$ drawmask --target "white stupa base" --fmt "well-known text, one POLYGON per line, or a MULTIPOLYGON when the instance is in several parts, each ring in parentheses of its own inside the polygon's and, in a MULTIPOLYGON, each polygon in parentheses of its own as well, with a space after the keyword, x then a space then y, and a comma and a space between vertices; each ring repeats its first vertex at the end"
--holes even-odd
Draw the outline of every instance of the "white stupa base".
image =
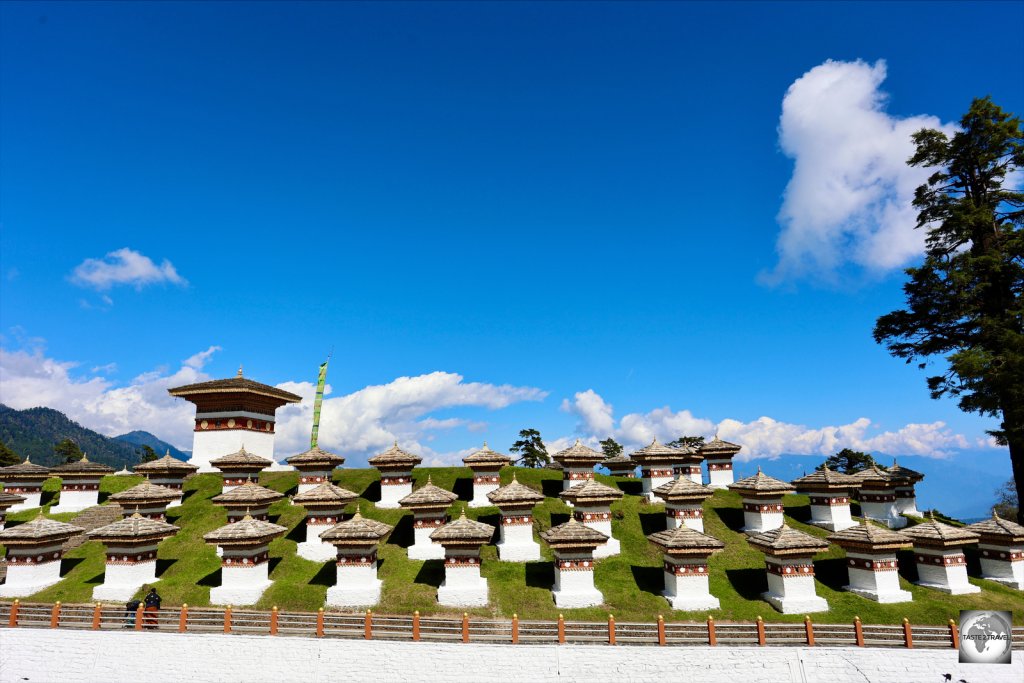
POLYGON ((981 588, 972 584, 962 584, 954 585, 935 583, 923 581, 917 581, 916 584, 917 585, 949 594, 954 595, 972 594, 981 592, 981 588))
POLYGON ((783 525, 784 520, 784 516, 782 512, 772 512, 768 513, 752 512, 744 510, 744 518, 745 526, 740 530, 749 535, 753 535, 779 528, 783 525))
POLYGON ((965 564, 945 566, 940 562, 935 562, 936 558, 946 558, 955 557, 963 554, 959 549, 948 551, 940 555, 924 553, 915 548, 915 555, 921 555, 925 557, 926 563, 917 562, 918 578, 917 585, 940 591, 948 594, 957 595, 977 593, 981 590, 978 586, 969 583, 965 564))
POLYGON ((61 581, 60 572, 61 561, 54 561, 33 565, 8 565, 7 571, 6 582, 0 586, 0 597, 22 597, 34 594, 61 581))
POLYGON ((726 470, 716 469, 710 469, 710 465, 716 461, 707 461, 709 465, 708 475, 709 480, 707 485, 711 488, 716 489, 727 489, 729 484, 735 483, 732 468, 726 470))
POLYGON ((56 514, 78 512, 98 505, 98 491, 61 491, 58 505, 51 508, 49 513, 56 514))
POLYGON ((681 518, 669 515, 666 515, 666 530, 672 530, 684 526, 692 530, 704 533, 704 525, 702 517, 687 517, 681 518))
POLYGON ((828 611, 829 607, 827 601, 823 598, 815 596, 788 597, 769 592, 762 593, 762 598, 770 604, 778 611, 784 614, 798 614, 828 611))
POLYGON ((541 559, 541 554, 539 545, 535 542, 527 543, 499 543, 496 546, 499 559, 506 562, 526 562, 537 561, 541 559))
POLYGON ((431 560, 444 559, 445 553, 443 546, 430 542, 429 544, 417 542, 407 548, 407 557, 412 560, 431 560))
POLYGON ((244 446, 248 452, 274 461, 274 432, 259 432, 242 428, 220 429, 194 432, 193 443, 193 451, 188 463, 197 466, 199 473, 214 472, 219 471, 210 464, 211 460, 239 451, 244 446))
POLYGON ((242 586, 221 586, 212 588, 210 594, 210 603, 220 605, 250 605, 255 604, 266 590, 272 585, 273 581, 268 580, 250 585, 242 586))
POLYGON ((594 558, 604 558, 620 554, 620 541, 613 537, 609 537, 608 541, 603 545, 597 547, 593 554, 594 558))
POLYGON ((439 605, 458 607, 479 607, 488 605, 488 589, 486 580, 482 577, 473 582, 463 579, 459 580, 457 585, 448 585, 451 583, 447 578, 438 589, 437 597, 439 605))
POLYGON ((112 600, 117 601, 130 599, 141 587, 156 581, 156 560, 125 565, 111 564, 105 565, 104 583, 94 588, 92 595, 94 600, 112 600))
POLYGON ((274 461, 271 465, 263 471, 277 472, 294 471, 296 469, 292 466, 282 462, 274 461))
POLYGON ((666 598, 673 609, 684 611, 704 611, 717 609, 721 608, 719 599, 709 594, 701 595, 676 595, 665 591, 661 594, 666 598))
POLYGON ((16 494, 24 497, 26 501, 13 505, 8 509, 8 513, 13 513, 37 508, 41 507, 41 492, 29 493, 16 494))
POLYGON ((899 603, 912 601, 913 597, 910 592, 901 589, 880 591, 862 587, 848 585, 843 587, 843 590, 850 592, 870 600, 883 604, 899 603))
POLYGON ((183 503, 183 499, 181 493, 176 499, 175 499, 170 502, 167 507, 169 509, 175 507, 180 507, 183 503))
POLYGON ((1020 591, 1024 591, 1024 580, 1017 580, 1017 579, 1000 576, 986 576, 983 571, 981 578, 1003 584, 1020 591))
POLYGON ((501 486, 497 483, 474 483, 473 490, 473 497, 468 505, 473 508, 488 507, 494 506, 487 497, 487 494, 496 490, 501 486))
POLYGON ((380 501, 376 503, 376 507, 384 509, 395 509, 400 508, 399 500, 412 493, 412 483, 382 486, 381 487, 380 501))
MULTIPOLYGON (((297 544, 297 554, 304 559, 315 562, 324 562, 336 559, 337 555, 337 551, 335 547, 317 538, 316 540, 308 540, 297 544)), ((325 530, 331 527, 323 527, 325 530)))
POLYGON ((895 503, 891 502, 869 502, 861 501, 861 511, 863 517, 885 524, 892 529, 898 529, 907 526, 907 519, 901 516, 897 511, 895 503))
POLYGON ((811 517, 809 521, 810 524, 833 531, 839 531, 856 526, 858 524, 852 518, 849 505, 812 505, 810 507, 811 517))
POLYGON ((979 544, 980 558, 981 578, 998 582, 1019 590, 1024 590, 1024 561, 1020 560, 1011 561, 1008 559, 1012 553, 1020 553, 1024 549, 1019 546, 997 546, 989 544, 979 544))
POLYGON ((552 593, 556 606, 560 608, 579 608, 597 606, 602 604, 604 600, 603 595, 600 591, 595 588, 585 589, 576 588, 572 589, 553 590, 552 593))
POLYGON ((641 478, 642 495, 646 496, 650 502, 658 503, 663 502, 653 492, 654 489, 666 483, 673 481, 674 477, 653 477, 649 478, 641 478))
POLYGON ((368 607, 376 604, 380 601, 382 581, 376 578, 372 583, 350 586, 334 586, 327 589, 326 605, 336 607, 368 607))

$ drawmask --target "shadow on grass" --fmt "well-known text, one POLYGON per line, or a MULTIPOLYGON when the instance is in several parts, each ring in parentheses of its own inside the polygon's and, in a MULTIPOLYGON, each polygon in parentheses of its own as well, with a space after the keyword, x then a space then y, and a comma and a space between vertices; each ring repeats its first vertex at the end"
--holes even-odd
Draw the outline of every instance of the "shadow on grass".
POLYGON ((97 498, 97 503, 101 505, 105 503, 111 494, 110 492, 103 491, 99 491, 97 498))
POLYGON ((436 588, 440 586, 445 577, 444 564, 444 560, 425 560, 414 580, 415 583, 429 585, 436 588))
POLYGON ((396 545, 403 548, 407 548, 414 544, 414 521, 412 515, 403 515, 396 524, 387 541, 388 545, 396 545))
POLYGON ((815 576, 816 579, 833 590, 842 591, 844 586, 849 584, 846 558, 829 558, 820 560, 813 561, 815 576))
POLYGON ((193 496, 197 493, 197 489, 190 489, 188 490, 184 490, 182 496, 182 505, 186 502, 193 496))
POLYGON ((803 523, 808 523, 811 518, 810 504, 795 506, 787 506, 785 509, 785 513, 793 519, 803 523))
POLYGON ((652 513, 638 513, 638 517, 640 522, 642 533, 646 536, 656 532, 666 530, 667 528, 667 520, 664 514, 650 512, 652 513))
POLYGON ((84 561, 84 558, 63 558, 61 561, 60 574, 61 578, 65 576, 81 563, 84 561))
POLYGON ((618 487, 624 494, 638 496, 643 495, 642 481, 633 479, 621 479, 616 481, 618 487))
POLYGON ((479 522, 493 526, 495 529, 490 543, 496 543, 500 537, 501 516, 497 513, 482 515, 477 518, 479 522))
POLYGON ((572 515, 565 513, 551 513, 550 517, 551 521, 551 526, 554 527, 568 522, 572 515))
POLYGON ((525 564, 525 584, 530 587, 542 588, 549 590, 554 586, 554 563, 551 561, 541 561, 537 562, 530 562, 525 564))
MULTIPOLYGON (((305 520, 303 520, 294 527, 286 534, 285 539, 299 543, 306 541, 306 527, 305 520)), ((274 520, 276 524, 276 520, 274 520)))
POLYGON ((333 562, 328 562, 322 566, 318 572, 310 579, 309 584, 331 587, 336 584, 337 574, 337 565, 333 562))
POLYGON ((455 480, 452 491, 457 495, 459 500, 466 501, 472 500, 473 496, 473 479, 462 477, 455 480))
POLYGON ((220 567, 214 571, 200 579, 195 585, 201 586, 216 587, 221 586, 222 576, 222 572, 220 567))
POLYGON ((863 517, 861 506, 858 502, 851 501, 850 504, 851 511, 851 515, 855 517, 863 517))
POLYGON ((744 527, 745 523, 743 510, 738 508, 724 507, 715 507, 714 509, 723 523, 731 530, 738 532, 744 527))
POLYGON ((967 564, 967 571, 969 576, 980 577, 981 575, 980 555, 976 546, 968 546, 963 548, 967 564))
POLYGON ((381 484, 379 480, 375 480, 368 485, 360 494, 360 497, 369 501, 379 502, 381 495, 381 484))
POLYGON ((662 567, 631 566, 631 570, 636 584, 640 590, 660 596, 664 588, 664 571, 662 567))
POLYGON ((557 499, 559 495, 563 490, 563 483, 561 479, 555 480, 541 480, 542 492, 545 497, 557 499))
POLYGON ((282 560, 284 558, 278 557, 270 557, 268 563, 268 575, 273 573, 278 565, 282 560))
POLYGON ((174 559, 159 559, 156 560, 156 564, 155 575, 159 578, 178 560, 174 559))
POLYGON ((766 571, 761 568, 746 568, 742 569, 730 569, 725 572, 729 581, 740 596, 748 600, 760 600, 763 592, 767 591, 767 584, 766 571))
POLYGON ((51 503, 55 503, 57 497, 58 491, 47 491, 45 490, 41 492, 40 507, 43 507, 51 503))
POLYGON ((919 578, 915 559, 915 553, 911 550, 903 550, 897 552, 898 572, 901 577, 912 583, 917 582, 919 578))
POLYGON ((83 584, 95 585, 99 585, 103 583, 105 575, 105 572, 99 572, 92 577, 84 580, 83 584))

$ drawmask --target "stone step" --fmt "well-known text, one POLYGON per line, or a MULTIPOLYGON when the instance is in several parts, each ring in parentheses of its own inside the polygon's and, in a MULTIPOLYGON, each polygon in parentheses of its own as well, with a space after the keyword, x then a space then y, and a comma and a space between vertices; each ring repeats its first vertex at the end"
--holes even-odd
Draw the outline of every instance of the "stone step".
MULTIPOLYGON (((82 529, 87 532, 114 522, 122 517, 122 509, 118 504, 111 503, 87 508, 73 518, 69 523, 82 529)), ((87 533, 83 533, 72 537, 64 543, 63 548, 65 552, 81 545, 88 541, 87 533)))

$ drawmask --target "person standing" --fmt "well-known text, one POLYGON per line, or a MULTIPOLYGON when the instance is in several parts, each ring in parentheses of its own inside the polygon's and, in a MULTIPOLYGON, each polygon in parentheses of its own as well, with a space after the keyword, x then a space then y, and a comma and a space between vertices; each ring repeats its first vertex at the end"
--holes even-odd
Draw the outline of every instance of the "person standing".
POLYGON ((157 612, 159 611, 162 599, 156 591, 155 587, 151 587, 143 602, 144 606, 143 623, 144 627, 148 629, 155 629, 157 626, 157 612))

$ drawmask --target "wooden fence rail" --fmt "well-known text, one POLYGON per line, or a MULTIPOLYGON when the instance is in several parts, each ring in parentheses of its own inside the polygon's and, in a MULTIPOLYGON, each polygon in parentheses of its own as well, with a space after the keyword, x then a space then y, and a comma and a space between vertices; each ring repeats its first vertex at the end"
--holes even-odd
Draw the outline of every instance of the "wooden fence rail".
MULTIPOLYGON (((785 623, 716 621, 710 617, 704 622, 666 622, 661 616, 649 622, 619 622, 611 614, 606 622, 569 621, 560 615, 557 621, 521 620, 515 614, 511 620, 476 618, 465 614, 460 618, 393 615, 318 611, 314 613, 228 608, 180 606, 149 613, 101 604, 22 603, 16 600, 12 603, 0 602, 0 628, 59 628, 101 630, 120 630, 261 635, 502 644, 581 644, 615 646, 824 646, 829 647, 956 648, 960 636, 954 619, 941 626, 912 625, 906 618, 900 624, 863 624, 858 618, 847 624, 814 623, 809 616, 802 622, 785 623)), ((1013 628, 1013 649, 1024 650, 1024 627, 1013 628)))

